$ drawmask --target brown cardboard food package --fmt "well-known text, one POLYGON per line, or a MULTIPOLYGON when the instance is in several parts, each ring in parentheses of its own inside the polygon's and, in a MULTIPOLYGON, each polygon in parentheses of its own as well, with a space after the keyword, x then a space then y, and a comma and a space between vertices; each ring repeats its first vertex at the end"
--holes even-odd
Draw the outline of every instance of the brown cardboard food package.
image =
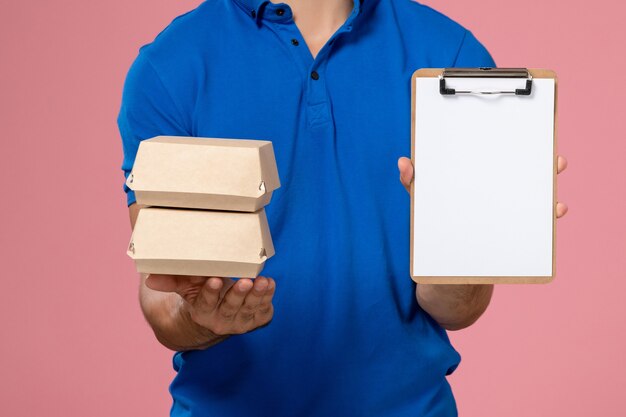
POLYGON ((149 207, 140 210, 128 249, 128 255, 135 260, 138 272, 159 274, 255 278, 261 271, 266 260, 275 254, 264 209, 252 213, 162 208, 149 207))
POLYGON ((141 141, 132 171, 125 184, 135 192, 137 203, 151 206, 254 212, 268 204, 274 190, 280 187, 278 173, 272 145, 270 141, 252 140, 161 136, 141 141))

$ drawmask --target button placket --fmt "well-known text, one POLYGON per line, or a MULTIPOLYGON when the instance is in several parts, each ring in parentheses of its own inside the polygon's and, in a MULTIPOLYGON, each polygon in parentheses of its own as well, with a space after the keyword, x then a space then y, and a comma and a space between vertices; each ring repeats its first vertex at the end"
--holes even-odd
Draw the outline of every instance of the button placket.
POLYGON ((318 56, 319 60, 317 59, 314 61, 310 71, 310 77, 307 84, 308 89, 307 108, 307 114, 309 126, 314 127, 324 125, 332 121, 332 116, 330 110, 330 103, 326 88, 326 81, 325 72, 327 60, 325 56, 318 56))
POLYGON ((265 23, 274 26, 279 37, 288 43, 289 49, 294 56, 308 68, 306 88, 306 108, 309 127, 319 127, 332 121, 331 107, 326 88, 325 75, 325 70, 328 57, 337 37, 341 36, 347 32, 351 32, 354 18, 359 14, 359 3, 355 1, 355 7, 346 21, 332 36, 319 52, 317 56, 313 58, 308 48, 302 48, 298 47, 302 41, 302 36, 293 19, 292 12, 288 5, 268 3, 263 12, 263 19, 268 21, 265 23))
POLYGON ((310 77, 307 84, 308 89, 307 112, 309 126, 313 128, 319 128, 333 122, 330 100, 326 88, 326 78, 325 73, 330 52, 337 38, 343 34, 351 31, 351 17, 328 41, 319 52, 316 58, 314 59, 310 68, 310 77))

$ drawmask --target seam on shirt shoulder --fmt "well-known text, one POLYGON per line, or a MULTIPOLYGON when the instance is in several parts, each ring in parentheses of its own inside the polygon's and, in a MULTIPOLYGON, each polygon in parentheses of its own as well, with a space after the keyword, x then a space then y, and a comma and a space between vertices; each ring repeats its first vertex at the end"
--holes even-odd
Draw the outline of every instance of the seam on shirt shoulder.
POLYGON ((453 60, 453 62, 452 67, 456 67, 456 65, 462 49, 464 45, 469 31, 466 29, 464 29, 463 36, 461 40, 460 44, 453 60))

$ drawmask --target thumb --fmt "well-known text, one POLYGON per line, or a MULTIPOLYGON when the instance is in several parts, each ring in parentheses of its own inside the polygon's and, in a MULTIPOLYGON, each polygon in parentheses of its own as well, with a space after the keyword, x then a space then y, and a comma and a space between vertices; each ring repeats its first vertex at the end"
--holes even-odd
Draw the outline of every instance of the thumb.
POLYGON ((413 165, 409 159, 405 157, 401 157, 398 161, 398 167, 400 175, 400 180, 404 187, 409 191, 411 183, 413 179, 414 173, 413 165))
POLYGON ((164 292, 176 292, 182 295, 185 291, 192 287, 196 286, 206 280, 206 278, 200 277, 190 277, 182 275, 172 275, 150 274, 146 278, 146 286, 152 290, 164 292))
POLYGON ((146 286, 151 289, 156 291, 167 292, 175 292, 179 290, 179 277, 171 275, 149 274, 145 281, 146 286))

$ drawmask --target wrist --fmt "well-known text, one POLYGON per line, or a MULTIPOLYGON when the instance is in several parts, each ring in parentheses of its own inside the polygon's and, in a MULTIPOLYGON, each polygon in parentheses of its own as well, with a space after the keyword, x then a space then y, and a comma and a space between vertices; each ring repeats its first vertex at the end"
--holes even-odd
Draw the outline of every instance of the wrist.
POLYGON ((443 327, 448 330, 458 330, 469 326, 475 322, 484 312, 489 304, 493 290, 493 285, 467 285, 463 284, 455 285, 423 284, 417 284, 416 291, 416 295, 417 301, 421 308, 425 311, 443 327))

